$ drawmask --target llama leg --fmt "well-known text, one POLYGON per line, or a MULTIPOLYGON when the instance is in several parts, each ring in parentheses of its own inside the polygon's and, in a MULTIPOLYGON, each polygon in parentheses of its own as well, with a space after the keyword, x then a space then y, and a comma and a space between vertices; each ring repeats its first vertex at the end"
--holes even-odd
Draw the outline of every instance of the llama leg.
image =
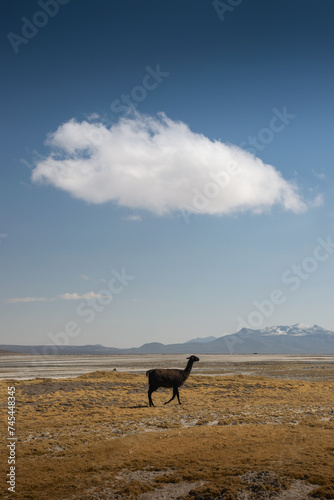
POLYGON ((171 399, 164 403, 165 405, 172 401, 175 397, 177 393, 176 390, 177 392, 177 387, 173 387, 173 395, 171 399))
POLYGON ((153 401, 152 400, 151 395, 153 391, 154 390, 150 388, 148 391, 149 406, 152 407, 154 407, 153 401))
POLYGON ((176 394, 179 404, 180 406, 181 404, 181 402, 180 401, 178 388, 176 386, 176 394))

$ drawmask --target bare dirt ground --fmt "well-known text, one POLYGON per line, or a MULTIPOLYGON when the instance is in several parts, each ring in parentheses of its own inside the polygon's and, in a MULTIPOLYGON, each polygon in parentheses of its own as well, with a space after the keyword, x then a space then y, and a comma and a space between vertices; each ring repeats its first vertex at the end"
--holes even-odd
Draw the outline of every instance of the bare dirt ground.
MULTIPOLYGON (((43 378, 0 381, 2 421, 1 431, 2 443, 7 440, 7 386, 15 386, 17 443, 16 448, 16 498, 45 499, 118 499, 156 500, 171 499, 204 500, 216 499, 233 500, 273 499, 277 500, 334 499, 334 368, 333 357, 273 359, 254 358, 228 359, 201 359, 180 393, 182 404, 162 404, 170 397, 171 389, 160 389, 152 395, 156 407, 149 408, 147 402, 147 379, 142 371, 157 366, 185 366, 185 355, 171 360, 164 356, 157 359, 131 359, 118 366, 115 373, 109 364, 109 371, 98 371, 73 378, 43 378), (126 367, 134 371, 119 371, 126 367)), ((13 494, 7 491, 6 479, 8 451, 5 445, 0 448, 0 458, 3 471, 0 478, 0 497, 14 498, 13 494)), ((7 374, 9 368, 2 365, 7 374)))

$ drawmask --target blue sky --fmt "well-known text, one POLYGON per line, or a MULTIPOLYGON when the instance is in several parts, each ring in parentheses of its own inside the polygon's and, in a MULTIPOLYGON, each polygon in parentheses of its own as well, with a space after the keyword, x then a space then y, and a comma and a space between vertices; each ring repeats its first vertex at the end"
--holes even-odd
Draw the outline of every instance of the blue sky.
POLYGON ((234 333, 244 324, 260 328, 274 324, 315 323, 334 330, 332 311, 334 257, 331 243, 334 239, 333 172, 333 2, 244 0, 239 2, 177 1, 79 1, 6 1, 2 3, 1 30, 2 82, 0 256, 0 303, 2 343, 35 344, 64 343, 83 345, 99 343, 117 347, 137 346, 149 341, 182 342, 194 337, 234 333), (226 186, 214 180, 228 175, 226 186))

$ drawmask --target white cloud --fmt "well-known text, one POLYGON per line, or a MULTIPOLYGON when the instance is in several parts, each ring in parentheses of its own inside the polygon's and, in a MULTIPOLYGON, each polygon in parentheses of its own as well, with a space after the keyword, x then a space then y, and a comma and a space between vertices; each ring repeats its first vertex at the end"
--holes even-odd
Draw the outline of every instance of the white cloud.
POLYGON ((324 173, 315 171, 316 170, 312 169, 312 174, 313 172, 314 176, 320 180, 326 180, 327 177, 326 176, 324 173))
POLYGON ((313 207, 319 207, 323 205, 324 203, 324 198, 322 194, 318 194, 310 203, 310 205, 313 207))
POLYGON ((139 215, 138 215, 132 214, 134 215, 130 215, 123 217, 123 220, 131 222, 140 222, 142 221, 142 217, 139 215))
POLYGON ((91 121, 100 119, 100 115, 98 113, 92 112, 94 113, 89 114, 87 117, 88 120, 91 121))
POLYGON ((59 299, 68 300, 81 300, 98 299, 103 298, 103 294, 97 293, 91 291, 91 292, 86 293, 81 295, 76 293, 66 293, 58 296, 59 299))
POLYGON ((85 280, 89 281, 90 279, 87 275, 83 274, 81 274, 81 278, 85 280))
POLYGON ((7 299, 4 303, 19 303, 36 302, 40 302, 60 300, 82 300, 97 299, 106 298, 101 294, 92 291, 81 295, 77 293, 65 293, 52 298, 42 297, 31 297, 15 298, 7 299))
POLYGON ((4 302, 7 303, 20 303, 37 302, 41 302, 53 300, 55 299, 50 299, 43 297, 25 297, 23 298, 16 298, 8 299, 4 302))
POLYGON ((185 123, 173 121, 161 112, 156 118, 136 113, 133 118, 125 117, 109 128, 100 123, 79 122, 72 120, 60 126, 55 133, 49 134, 46 144, 51 147, 51 154, 45 159, 38 161, 32 175, 33 182, 44 182, 66 191, 76 198, 97 204, 112 201, 119 205, 133 209, 145 209, 157 215, 162 215, 177 211, 212 214, 232 214, 249 210, 258 214, 277 204, 296 213, 305 211, 307 207, 294 184, 284 179, 279 171, 238 147, 211 140, 203 135, 192 132, 185 123))

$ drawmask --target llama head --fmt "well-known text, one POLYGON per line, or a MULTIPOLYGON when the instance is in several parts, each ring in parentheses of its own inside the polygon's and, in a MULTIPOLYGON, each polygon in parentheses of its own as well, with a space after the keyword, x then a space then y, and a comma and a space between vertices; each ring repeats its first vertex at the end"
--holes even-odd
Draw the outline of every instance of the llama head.
POLYGON ((193 362, 199 361, 199 358, 197 356, 191 355, 191 356, 186 359, 188 359, 192 361, 193 362))

